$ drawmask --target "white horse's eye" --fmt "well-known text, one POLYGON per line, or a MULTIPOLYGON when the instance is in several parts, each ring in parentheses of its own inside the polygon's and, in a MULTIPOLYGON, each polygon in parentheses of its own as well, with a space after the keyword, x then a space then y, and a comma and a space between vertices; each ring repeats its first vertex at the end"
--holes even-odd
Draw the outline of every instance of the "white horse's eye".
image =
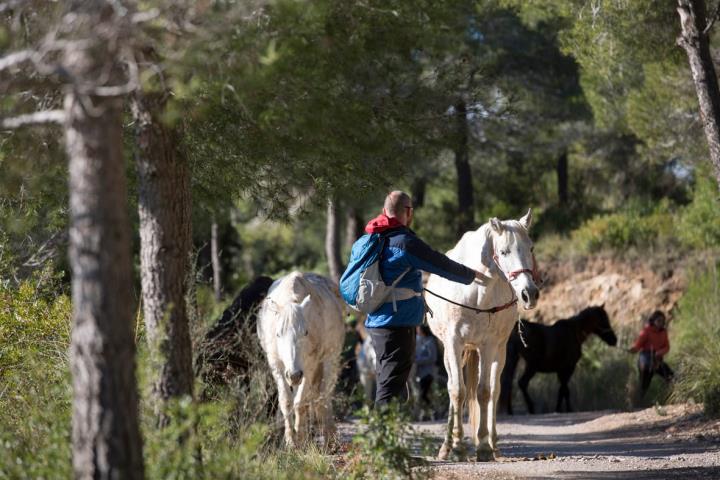
POLYGON ((502 252, 501 250, 501 254, 504 256, 506 256, 511 252, 508 250, 504 250, 502 252))

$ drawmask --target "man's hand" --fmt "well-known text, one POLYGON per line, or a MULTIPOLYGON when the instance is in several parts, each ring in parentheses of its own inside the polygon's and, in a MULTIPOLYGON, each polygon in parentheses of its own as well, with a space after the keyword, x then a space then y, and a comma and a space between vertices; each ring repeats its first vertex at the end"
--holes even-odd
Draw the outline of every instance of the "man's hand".
POLYGON ((479 271, 475 271, 475 279, 474 281, 482 286, 487 286, 487 285, 492 279, 491 277, 479 271))

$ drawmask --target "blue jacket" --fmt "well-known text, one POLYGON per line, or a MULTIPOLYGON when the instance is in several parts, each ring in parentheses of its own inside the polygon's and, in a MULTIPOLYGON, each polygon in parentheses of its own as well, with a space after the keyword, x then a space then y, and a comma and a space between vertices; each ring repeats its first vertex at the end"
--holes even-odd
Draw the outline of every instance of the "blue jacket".
MULTIPOLYGON (((421 270, 444 277, 449 280, 469 285, 474 280, 475 272, 471 269, 450 259, 443 254, 434 250, 416 236, 414 232, 405 226, 400 226, 385 230, 381 233, 385 238, 385 243, 381 257, 380 271, 384 281, 389 285, 408 268, 411 268, 395 287, 402 288, 408 288, 418 292, 422 292, 422 277, 421 270)), ((394 327, 408 327, 421 325, 425 311, 425 305, 422 297, 415 297, 397 302, 397 312, 394 312, 392 302, 385 303, 376 311, 368 315, 364 325, 369 328, 394 327)))

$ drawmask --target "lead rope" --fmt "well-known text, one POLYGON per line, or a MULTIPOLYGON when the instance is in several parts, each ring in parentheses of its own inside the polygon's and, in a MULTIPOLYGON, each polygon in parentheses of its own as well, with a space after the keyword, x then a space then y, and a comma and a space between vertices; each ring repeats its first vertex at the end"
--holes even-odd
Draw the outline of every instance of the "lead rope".
POLYGON ((525 339, 523 332, 523 327, 522 327, 524 320, 520 318, 519 317, 518 324, 518 333, 520 338, 523 345, 526 349, 529 348, 529 347, 525 339))
MULTIPOLYGON (((489 308, 490 309, 482 309, 475 307, 459 303, 442 296, 426 288, 422 289, 427 292, 436 297, 446 301, 449 303, 471 310, 477 313, 488 313, 492 314, 497 313, 508 308, 517 303, 517 299, 513 294, 513 299, 509 302, 503 305, 489 308)), ((428 306, 428 310, 432 317, 433 316, 431 311, 428 306)))

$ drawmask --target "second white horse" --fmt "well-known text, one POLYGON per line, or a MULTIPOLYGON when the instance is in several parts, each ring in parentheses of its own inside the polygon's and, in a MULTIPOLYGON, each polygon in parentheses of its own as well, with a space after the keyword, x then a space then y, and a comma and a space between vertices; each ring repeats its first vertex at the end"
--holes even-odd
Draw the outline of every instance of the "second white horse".
POLYGON ((289 447, 304 443, 307 439, 311 420, 317 419, 326 444, 331 440, 335 432, 331 402, 339 368, 340 355, 344 339, 343 307, 336 284, 326 277, 311 273, 293 272, 272 285, 258 316, 258 335, 278 388, 280 408, 284 418, 285 442, 289 447))

